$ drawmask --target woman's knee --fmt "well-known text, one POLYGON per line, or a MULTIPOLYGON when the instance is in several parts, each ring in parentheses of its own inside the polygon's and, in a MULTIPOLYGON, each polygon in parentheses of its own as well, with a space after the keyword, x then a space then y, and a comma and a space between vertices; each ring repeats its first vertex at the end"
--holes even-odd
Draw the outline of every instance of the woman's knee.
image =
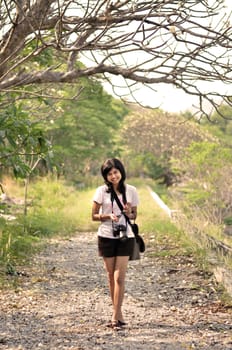
POLYGON ((116 284, 120 286, 124 285, 125 281, 125 273, 119 274, 121 273, 115 273, 114 278, 115 285, 116 284))

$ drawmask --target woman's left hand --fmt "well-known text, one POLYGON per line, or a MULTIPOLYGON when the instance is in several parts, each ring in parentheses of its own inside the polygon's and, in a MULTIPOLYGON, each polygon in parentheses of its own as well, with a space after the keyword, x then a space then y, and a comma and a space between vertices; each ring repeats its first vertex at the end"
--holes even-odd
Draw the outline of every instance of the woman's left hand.
POLYGON ((132 204, 128 203, 126 205, 125 203, 124 210, 123 211, 125 215, 129 216, 131 213, 131 205, 132 204))

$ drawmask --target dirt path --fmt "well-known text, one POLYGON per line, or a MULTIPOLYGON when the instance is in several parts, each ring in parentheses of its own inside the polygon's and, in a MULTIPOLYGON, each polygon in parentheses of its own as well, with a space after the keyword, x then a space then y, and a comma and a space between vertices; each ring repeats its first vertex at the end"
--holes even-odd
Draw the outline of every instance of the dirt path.
POLYGON ((111 315, 111 308, 106 279, 101 260, 97 255, 96 246, 96 236, 92 233, 84 233, 69 240, 53 240, 46 250, 34 259, 32 266, 25 271, 25 275, 20 277, 20 284, 16 291, 2 291, 0 298, 0 349, 50 349, 69 349, 88 350, 93 349, 130 350, 188 350, 192 349, 203 350, 232 350, 232 310, 222 306, 215 290, 214 279, 210 276, 204 276, 199 272, 190 258, 152 259, 145 256, 140 262, 130 262, 128 271, 124 307, 125 318, 128 323, 124 330, 114 331, 105 326, 111 315))

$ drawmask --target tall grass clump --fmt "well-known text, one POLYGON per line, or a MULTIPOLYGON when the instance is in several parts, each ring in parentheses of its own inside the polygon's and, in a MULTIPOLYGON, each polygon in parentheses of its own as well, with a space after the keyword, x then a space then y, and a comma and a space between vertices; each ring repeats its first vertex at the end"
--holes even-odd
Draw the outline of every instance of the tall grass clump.
POLYGON ((96 227, 91 220, 91 199, 93 195, 92 191, 88 189, 84 190, 79 190, 72 186, 67 186, 61 182, 55 181, 51 181, 47 179, 43 179, 42 181, 34 183, 30 192, 32 200, 31 205, 29 208, 26 220, 27 230, 32 231, 37 235, 43 235, 48 236, 56 234, 66 236, 78 232, 92 230, 96 227))
POLYGON ((18 276, 17 267, 22 265, 27 264, 32 254, 36 252, 39 248, 40 239, 37 237, 24 232, 24 228, 19 219, 14 221, 6 222, 4 219, 4 223, 1 219, 0 230, 0 285, 5 284, 5 279, 6 275, 18 276))
MULTIPOLYGON (((15 274, 15 266, 25 263, 30 256, 45 243, 47 238, 60 235, 66 237, 75 234, 79 232, 96 230, 96 223, 92 222, 91 217, 91 210, 93 191, 88 189, 84 190, 78 190, 74 187, 65 185, 64 183, 43 178, 41 181, 32 182, 29 187, 27 206, 27 215, 24 215, 25 209, 21 204, 21 209, 16 211, 14 206, 9 208, 7 212, 14 215, 16 219, 11 221, 7 221, 1 218, 0 223, 0 275, 6 272, 10 274, 15 274)), ((19 182, 18 191, 15 191, 16 186, 14 182, 12 188, 14 193, 23 198, 23 184, 19 182)), ((8 185, 8 193, 11 198, 11 187, 8 185)))
POLYGON ((138 208, 138 217, 137 221, 140 227, 140 231, 142 235, 144 235, 146 241, 148 245, 155 248, 153 254, 160 255, 161 251, 159 251, 160 246, 162 246, 162 254, 170 255, 183 254, 188 255, 193 253, 197 249, 196 247, 185 233, 185 232, 179 229, 171 219, 155 202, 151 195, 148 187, 143 185, 141 186, 137 186, 140 200, 140 204, 138 208))

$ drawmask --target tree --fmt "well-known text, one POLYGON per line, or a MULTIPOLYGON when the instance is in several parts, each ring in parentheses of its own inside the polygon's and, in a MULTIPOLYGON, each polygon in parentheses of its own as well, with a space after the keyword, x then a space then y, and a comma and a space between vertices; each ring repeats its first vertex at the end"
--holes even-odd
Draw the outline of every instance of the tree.
POLYGON ((15 176, 25 178, 34 168, 40 159, 44 158, 48 155, 50 148, 50 143, 46 137, 43 128, 38 122, 30 120, 27 112, 23 108, 21 102, 17 105, 13 104, 8 106, 0 116, 0 179, 3 172, 6 171, 12 170, 15 176))
POLYGON ((200 212, 212 222, 219 224, 221 224, 224 218, 232 215, 232 188, 231 169, 232 159, 231 148, 224 145, 219 141, 215 142, 210 142, 192 142, 186 151, 186 156, 182 158, 182 166, 186 173, 186 178, 190 179, 182 187, 182 193, 188 200, 188 206, 190 213, 192 208, 194 208, 193 212, 200 212))
POLYGON ((184 116, 168 113, 158 109, 154 110, 149 110, 135 105, 124 119, 121 134, 121 142, 124 146, 125 152, 124 156, 130 164, 130 169, 133 169, 136 175, 147 175, 156 179, 161 178, 165 184, 169 185, 178 180, 180 174, 185 171, 182 165, 182 159, 186 155, 186 151, 192 142, 211 142, 215 140, 215 137, 205 130, 197 123, 193 120, 187 120, 184 116))
MULTIPOLYGON (((84 88, 78 101, 62 101, 60 104, 60 112, 56 114, 53 123, 47 125, 49 139, 53 142, 53 162, 57 167, 62 166, 66 179, 71 179, 78 182, 85 180, 89 173, 95 174, 99 172, 99 166, 104 158, 110 157, 114 154, 118 154, 119 151, 115 140, 120 132, 119 130, 120 124, 123 118, 128 112, 126 106, 119 100, 115 99, 104 91, 100 83, 87 79, 82 79, 82 84, 84 88)), ((73 95, 74 86, 70 87, 66 86, 65 95, 73 95)))
MULTIPOLYGON (((0 0, 1 7, 0 42, 0 89, 2 93, 14 90, 22 94, 33 93, 27 87, 35 84, 42 87, 36 94, 44 94, 44 84, 75 83, 82 77, 98 76, 111 82, 113 76, 119 76, 125 79, 127 87, 132 93, 138 84, 148 85, 155 89, 158 84, 171 84, 192 95, 198 96, 200 110, 204 113, 204 101, 211 104, 216 110, 222 101, 231 105, 230 94, 223 88, 232 81, 231 71, 232 29, 230 24, 231 4, 226 8, 223 0, 156 0, 124 0, 120 1, 100 0, 85 0, 81 1, 59 0, 0 0), (216 82, 221 82, 220 89, 215 90, 216 82), (84 62, 85 66, 77 65, 77 60, 84 62), (48 66, 44 70, 44 62, 48 66), (55 58, 57 64, 53 64, 55 58), (205 82, 210 83, 206 87, 205 82)), ((122 97, 122 89, 116 91, 122 97)))

